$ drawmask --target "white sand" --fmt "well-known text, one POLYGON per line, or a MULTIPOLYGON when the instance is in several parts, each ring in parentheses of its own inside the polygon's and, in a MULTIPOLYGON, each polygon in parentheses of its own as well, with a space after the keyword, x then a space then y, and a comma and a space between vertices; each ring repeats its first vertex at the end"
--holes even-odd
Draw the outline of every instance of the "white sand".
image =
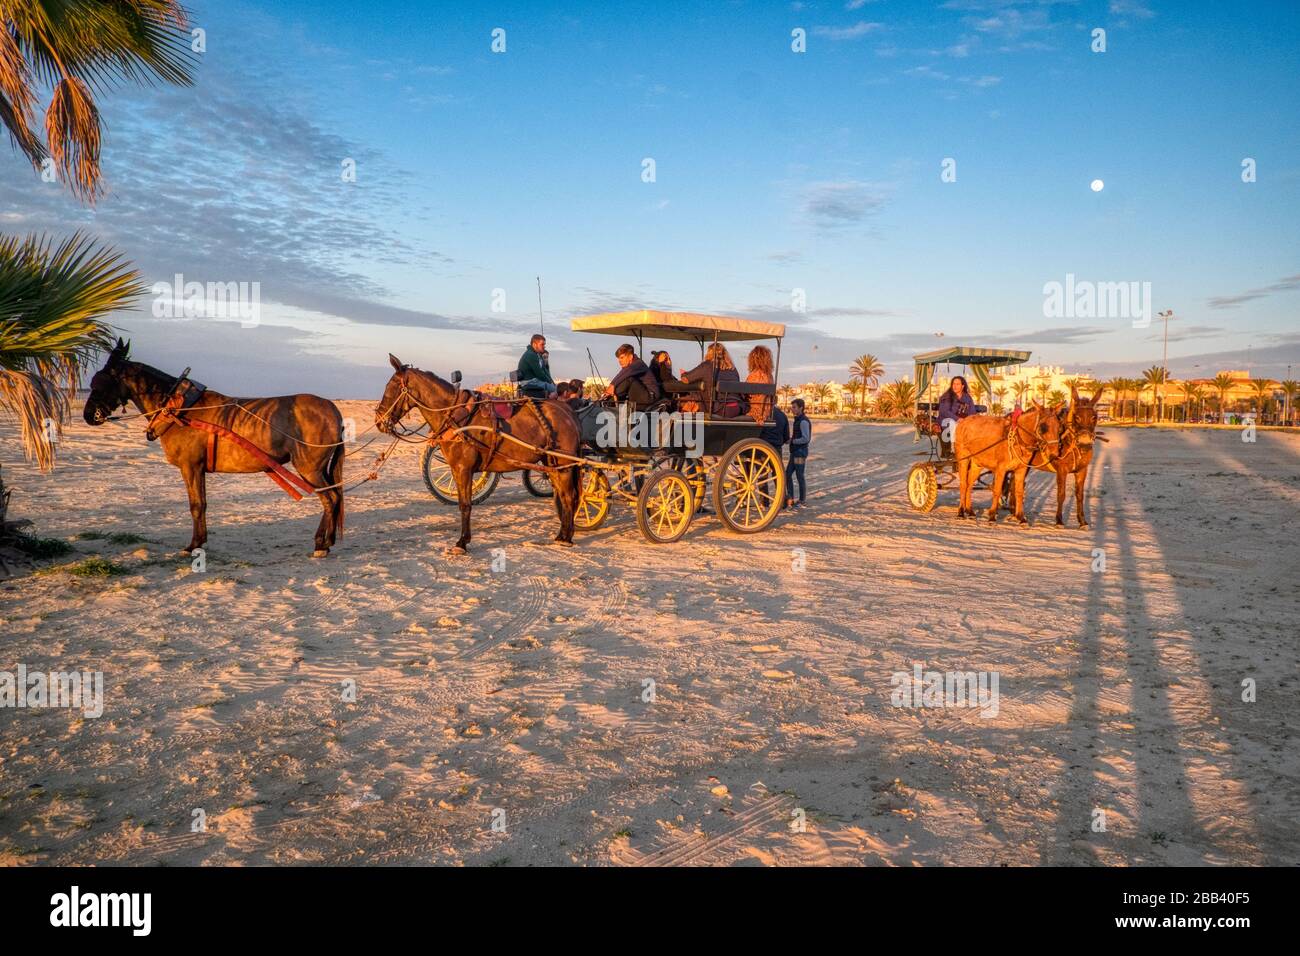
MULTIPOLYGON (((1049 475, 1031 477, 1031 528, 956 521, 954 490, 927 516, 908 508, 902 480, 917 448, 905 427, 818 424, 809 508, 758 537, 736 537, 706 517, 677 546, 647 546, 626 507, 571 551, 538 545, 555 534, 554 510, 509 475, 476 516, 471 557, 444 559, 459 519, 424 491, 413 447, 349 499, 346 533, 329 559, 309 558, 319 505, 293 502, 262 476, 211 477, 207 572, 174 554, 190 535, 181 477, 133 428, 73 426, 53 476, 6 460, 15 517, 33 517, 39 534, 73 539, 81 531, 136 532, 147 545, 78 539, 76 560, 95 554, 123 563, 129 574, 98 580, 54 572, 0 582, 0 670, 103 670, 107 710, 98 720, 60 710, 0 709, 0 860, 11 863, 232 863, 1159 864, 1300 862, 1296 509, 1300 499, 1300 436, 1263 432, 1249 445, 1234 431, 1111 431, 1087 496, 1094 528, 1053 528, 1049 475), (920 662, 934 670, 997 671, 1001 710, 891 707, 890 675, 920 662), (1241 702, 1242 679, 1257 681, 1258 703, 1241 702), (505 548, 506 571, 491 572, 491 548, 505 548), (190 833, 193 809, 206 812, 207 832, 190 833), (1107 573, 1091 572, 1093 548, 1105 550, 1107 573), (357 703, 341 701, 341 681, 357 682, 357 703), (656 702, 642 702, 643 679, 656 682, 656 702), (1106 832, 1093 832, 1094 809, 1105 810, 1106 832), (807 572, 791 569, 802 547, 807 572)), ((345 413, 370 422, 373 405, 347 402, 345 413)), ((10 459, 14 433, 0 435, 10 459)))

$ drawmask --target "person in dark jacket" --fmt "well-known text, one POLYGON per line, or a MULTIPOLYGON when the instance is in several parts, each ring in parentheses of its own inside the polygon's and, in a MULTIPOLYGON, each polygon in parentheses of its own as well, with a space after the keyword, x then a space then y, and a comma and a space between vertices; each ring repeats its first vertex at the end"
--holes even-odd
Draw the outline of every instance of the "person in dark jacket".
POLYGON ((744 413, 744 406, 738 395, 719 395, 716 391, 718 385, 725 383, 740 383, 740 378, 735 365, 725 347, 721 343, 715 342, 706 349, 704 361, 694 368, 682 373, 681 377, 682 381, 693 384, 712 382, 715 390, 711 413, 716 416, 724 418, 735 418, 744 413))
POLYGON ((792 424, 790 446, 790 460, 786 470, 787 497, 786 506, 792 508, 801 508, 805 502, 806 492, 805 464, 809 453, 812 426, 805 414, 805 402, 801 399, 794 399, 791 403, 791 407, 795 414, 792 424), (797 477, 799 492, 797 503, 794 497, 794 482, 797 477))
POLYGON ((605 390, 605 397, 616 397, 620 400, 630 402, 636 406, 643 408, 658 400, 661 394, 660 385, 653 372, 636 354, 633 345, 624 342, 616 351, 616 358, 621 368, 605 390))
POLYGON ((790 422, 783 410, 778 406, 774 406, 772 413, 771 421, 767 422, 758 436, 773 447, 784 465, 784 446, 790 443, 790 422))
POLYGON ((940 398, 937 417, 939 423, 941 435, 940 439, 943 453, 945 457, 950 454, 951 437, 955 432, 956 423, 968 415, 976 413, 977 408, 969 392, 967 380, 958 374, 951 379, 949 387, 940 398))
MULTIPOLYGON (((764 425, 759 437, 773 447, 783 470, 785 466, 784 459, 784 446, 790 442, 790 425, 789 420, 782 409, 774 403, 771 412, 771 420, 764 425)), ((766 491, 769 496, 774 494, 774 490, 769 482, 766 491)))
POLYGON ((544 335, 534 334, 517 367, 517 386, 522 393, 530 397, 545 398, 556 393, 557 389, 550 372, 546 352, 544 335))

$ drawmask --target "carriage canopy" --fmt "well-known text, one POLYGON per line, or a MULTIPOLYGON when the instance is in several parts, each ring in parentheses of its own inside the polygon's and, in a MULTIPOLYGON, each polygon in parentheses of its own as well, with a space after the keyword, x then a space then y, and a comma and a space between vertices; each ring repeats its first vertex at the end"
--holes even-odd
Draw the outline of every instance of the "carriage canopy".
POLYGON ((933 378, 935 367, 940 364, 960 364, 968 367, 983 387, 985 394, 990 394, 992 390, 988 370, 1025 363, 1030 357, 1030 351, 955 346, 947 348, 914 355, 914 379, 916 383, 917 403, 921 401, 933 378))
POLYGON ((669 312, 650 310, 639 310, 630 312, 610 313, 573 318, 571 322, 571 330, 577 332, 589 332, 627 337, 694 341, 702 345, 713 341, 732 342, 784 338, 785 324, 732 317, 682 312, 669 312))

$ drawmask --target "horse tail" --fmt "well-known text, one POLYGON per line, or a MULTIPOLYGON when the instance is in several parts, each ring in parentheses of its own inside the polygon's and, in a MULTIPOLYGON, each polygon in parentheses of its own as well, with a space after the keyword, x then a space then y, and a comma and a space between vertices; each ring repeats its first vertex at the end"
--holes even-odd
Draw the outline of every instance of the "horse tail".
POLYGON ((344 529, 345 503, 345 494, 342 486, 344 461, 346 456, 346 446, 341 442, 335 447, 327 470, 330 483, 338 486, 338 492, 337 503, 334 509, 334 526, 336 534, 341 537, 344 529))

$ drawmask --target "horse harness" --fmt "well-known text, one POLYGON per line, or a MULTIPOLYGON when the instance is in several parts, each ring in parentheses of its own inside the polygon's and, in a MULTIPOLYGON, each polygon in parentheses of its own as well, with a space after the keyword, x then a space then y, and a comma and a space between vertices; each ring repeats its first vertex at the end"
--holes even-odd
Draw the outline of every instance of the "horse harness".
MULTIPOLYGON (((521 467, 527 467, 531 463, 519 462, 501 452, 501 447, 507 439, 501 428, 514 415, 502 411, 500 406, 513 407, 512 402, 500 402, 481 392, 459 388, 452 404, 445 408, 442 420, 436 426, 431 424, 428 440, 431 444, 441 441, 450 433, 452 438, 466 442, 480 449, 485 454, 485 461, 498 457, 521 467), (491 435, 485 439, 471 433, 473 419, 481 412, 485 412, 491 424, 491 435)), ((553 426, 542 411, 539 400, 529 398, 524 401, 533 411, 547 437, 547 449, 540 450, 544 456, 550 454, 549 449, 557 443, 558 437, 553 426)), ((403 377, 402 389, 407 398, 415 399, 403 377)), ((549 466, 537 462, 532 467, 549 470, 549 466)))
POLYGON ((1009 457, 1016 463, 1014 467, 1018 469, 1023 465, 1029 467, 1038 467, 1033 460, 1039 453, 1043 455, 1043 465, 1047 464, 1050 459, 1045 450, 1044 446, 1054 444, 1059 445, 1061 440, 1051 441, 1045 441, 1032 432, 1028 432, 1034 440, 1027 459, 1021 457, 1022 448, 1018 447, 1016 439, 1020 433, 1027 432, 1016 418, 1009 430, 1006 440, 1009 457))
POLYGON ((295 500, 302 500, 303 496, 299 489, 308 494, 317 493, 317 489, 256 445, 226 426, 189 417, 184 413, 193 408, 206 391, 206 386, 189 378, 189 367, 178 378, 171 394, 161 407, 151 414, 145 437, 150 441, 156 440, 175 424, 206 432, 205 471, 211 473, 216 471, 216 450, 218 437, 232 441, 262 463, 267 476, 295 500), (160 420, 163 427, 157 427, 160 420))

